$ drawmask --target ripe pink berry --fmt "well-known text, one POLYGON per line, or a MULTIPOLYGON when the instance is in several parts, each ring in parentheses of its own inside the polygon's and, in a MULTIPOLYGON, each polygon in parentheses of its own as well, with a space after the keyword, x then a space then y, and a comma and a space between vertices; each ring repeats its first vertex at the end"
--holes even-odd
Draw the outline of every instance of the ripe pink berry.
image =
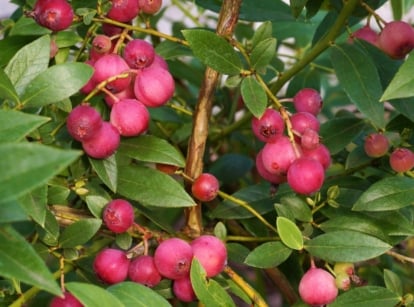
POLYGON ((107 122, 103 122, 101 128, 91 139, 82 142, 83 149, 90 157, 98 159, 104 159, 110 156, 116 151, 119 146, 120 142, 120 135, 117 129, 107 122))
POLYGON ((156 66, 163 69, 168 70, 169 68, 168 64, 165 59, 161 56, 155 53, 153 62, 152 62, 151 66, 155 67, 156 66))
MULTIPOLYGON (((80 90, 81 93, 85 94, 89 94, 96 86, 96 84, 94 80, 93 75, 92 75, 88 81, 80 90)), ((94 61, 90 59, 89 60, 85 60, 87 61, 83 62, 91 67, 92 67, 93 71, 95 70, 94 67, 94 61)))
POLYGON ((108 203, 105 207, 103 211, 103 220, 108 229, 115 233, 121 233, 125 232, 133 225, 134 221, 134 209, 132 205, 128 201, 121 199, 114 199, 108 203))
POLYGON ((64 296, 63 298, 59 297, 53 297, 53 298, 50 303, 49 307, 83 307, 82 303, 72 294, 69 292, 64 292, 64 296))
POLYGON ((324 169, 327 170, 331 164, 331 158, 330 153, 328 149, 325 145, 321 144, 319 144, 319 145, 312 149, 304 148, 302 150, 303 157, 306 157, 314 159, 320 162, 324 169))
POLYGON ((312 306, 316 306, 329 304, 335 300, 338 294, 338 290, 335 284, 335 279, 331 274, 324 270, 316 267, 312 267, 305 273, 300 281, 299 286, 299 293, 303 301, 308 304, 312 306))
POLYGON ((89 54, 90 58, 94 61, 98 60, 102 56, 111 52, 113 48, 112 42, 110 37, 106 35, 102 34, 99 34, 94 37, 92 41, 92 47, 89 54))
POLYGON ((195 179, 192 185, 191 189, 194 196, 196 198, 201 201, 207 202, 212 200, 217 196, 219 188, 219 182, 215 176, 211 174, 207 173, 203 173, 195 179))
POLYGON ((122 22, 129 22, 138 16, 139 10, 138 0, 111 0, 112 4, 111 8, 110 9, 107 14, 107 16, 111 19, 122 22))
POLYGON ((319 145, 320 144, 319 142, 320 140, 318 132, 315 131, 315 130, 308 128, 303 132, 301 137, 300 139, 300 143, 303 150, 309 150, 316 149, 319 145))
POLYGON ((139 69, 150 66, 154 60, 155 55, 155 51, 153 46, 145 40, 139 39, 133 39, 127 43, 124 49, 123 56, 129 66, 134 69, 139 69))
POLYGON ((293 98, 293 100, 294 106, 297 112, 308 112, 316 116, 321 110, 323 102, 319 92, 311 88, 304 88, 297 92, 296 94, 293 98))
POLYGON ((374 45, 377 45, 379 36, 377 32, 375 32, 368 24, 352 33, 352 35, 349 39, 348 41, 353 43, 353 39, 357 38, 358 39, 364 40, 374 45))
POLYGON ((98 253, 95 258, 93 264, 93 269, 99 278, 104 282, 109 284, 113 284, 118 283, 123 281, 127 278, 130 261, 126 255, 123 251, 111 248, 106 248, 98 253))
POLYGON ((107 23, 103 23, 102 26, 102 32, 106 35, 110 37, 121 34, 124 28, 122 27, 117 26, 107 23))
POLYGON ((273 184, 280 184, 287 181, 286 176, 271 173, 266 170, 263 164, 262 155, 262 150, 261 150, 257 153, 256 158, 256 169, 259 175, 264 179, 269 182, 273 184))
POLYGON ((383 156, 387 153, 390 145, 388 139, 385 135, 378 133, 371 133, 365 138, 364 143, 364 149, 366 153, 369 157, 373 157, 375 158, 383 156))
MULTIPOLYGON (((264 168, 271 174, 275 174, 281 176, 285 176, 289 167, 293 161, 297 159, 297 155, 295 150, 289 138, 285 136, 280 136, 275 142, 271 143, 266 143, 262 150, 262 160, 264 168)), ((300 154, 300 146, 296 146, 299 156, 300 154)))
POLYGON ((148 129, 150 117, 148 110, 142 103, 135 99, 122 99, 113 105, 110 114, 110 121, 113 126, 117 128, 121 136, 127 136, 127 137, 139 135, 143 133, 148 129))
POLYGON ((67 118, 66 123, 67 129, 70 135, 76 140, 81 142, 89 140, 93 138, 98 132, 102 128, 103 121, 100 114, 94 108, 89 105, 79 105, 72 109, 67 118))
POLYGON ((165 277, 173 280, 182 278, 189 275, 189 272, 193 256, 193 252, 190 244, 183 240, 178 238, 172 238, 162 241, 156 249, 154 253, 154 262, 157 269, 160 274, 165 277))
POLYGON ((38 0, 35 4, 32 14, 35 20, 38 24, 51 30, 56 32, 64 30, 68 28, 72 23, 74 15, 73 10, 70 4, 65 0, 38 0))
POLYGON ((146 14, 152 15, 158 12, 160 9, 162 5, 162 0, 138 0, 139 6, 142 12, 143 12, 146 14))
POLYGON ((319 132, 320 128, 320 124, 318 119, 312 114, 308 112, 298 112, 293 114, 290 118, 292 129, 300 136, 304 133, 306 129, 311 129, 317 132, 319 132))
POLYGON ((381 50, 382 50, 392 58, 399 59, 403 59, 414 47, 414 30, 411 25, 403 21, 394 21, 387 23, 380 33, 378 40, 378 44, 381 50))
POLYGON ((108 107, 112 108, 113 105, 123 99, 135 99, 135 95, 133 89, 133 85, 132 87, 131 84, 127 88, 120 92, 116 93, 106 94, 104 97, 104 99, 108 107))
POLYGON ((175 85, 174 80, 172 76, 169 71, 162 68, 158 66, 150 66, 143 69, 139 70, 136 76, 134 87, 134 92, 137 99, 149 107, 159 107, 167 103, 169 99, 173 96, 175 89, 175 85))
MULTIPOLYGON (((94 73, 92 77, 95 84, 99 84, 99 83, 108 79, 108 78, 116 76, 125 73, 129 72, 129 67, 123 58, 119 55, 114 53, 103 55, 103 56, 97 60, 94 64, 94 73)), ((131 81, 131 76, 120 78, 110 82, 106 86, 107 89, 114 93, 119 92, 127 88, 131 81)))
POLYGON ((287 173, 287 181, 290 187, 296 192, 300 194, 308 195, 312 194, 316 192, 322 187, 324 181, 325 173, 324 169, 320 162, 314 159, 309 158, 305 157, 301 157, 294 161, 290 166, 287 173))
POLYGON ((260 118, 253 117, 251 122, 252 130, 254 134, 260 141, 267 142, 272 142, 282 135, 284 130, 284 122, 282 117, 279 112, 273 109, 268 108, 260 118))
POLYGON ((391 154, 389 159, 390 165, 393 170, 397 172, 405 172, 411 170, 414 166, 414 153, 410 150, 406 148, 396 148, 391 154))
POLYGON ((214 236, 210 235, 201 235, 190 243, 192 248, 194 257, 198 260, 206 272, 207 277, 214 277, 222 272, 227 262, 227 250, 225 244, 221 240, 214 236))
POLYGON ((139 256, 132 260, 129 266, 128 277, 133 281, 144 285, 151 288, 159 284, 162 278, 162 277, 155 266, 154 260, 152 256, 147 255, 139 256))
POLYGON ((197 299, 196 295, 192 286, 191 280, 189 276, 187 276, 182 278, 174 280, 173 283, 172 289, 174 294, 180 301, 185 302, 191 302, 196 300, 197 299))

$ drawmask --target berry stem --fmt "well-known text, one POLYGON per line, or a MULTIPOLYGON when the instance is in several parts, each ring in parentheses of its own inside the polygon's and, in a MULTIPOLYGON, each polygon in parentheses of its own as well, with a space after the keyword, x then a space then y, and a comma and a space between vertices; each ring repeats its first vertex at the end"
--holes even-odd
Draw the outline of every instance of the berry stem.
POLYGON ((129 72, 125 72, 127 73, 122 73, 118 75, 113 76, 105 80, 100 83, 85 97, 84 102, 87 102, 98 93, 104 89, 109 83, 118 79, 128 78, 130 74, 129 72))

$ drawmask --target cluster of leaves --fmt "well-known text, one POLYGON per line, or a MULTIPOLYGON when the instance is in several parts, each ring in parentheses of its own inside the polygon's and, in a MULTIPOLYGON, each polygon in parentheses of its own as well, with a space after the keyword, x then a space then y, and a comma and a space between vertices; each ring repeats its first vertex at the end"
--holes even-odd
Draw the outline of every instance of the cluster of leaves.
MULTIPOLYGON (((183 169, 187 166, 186 154, 204 70, 207 65, 222 74, 223 83, 216 89, 203 170, 213 173, 221 182, 221 198, 203 207, 203 224, 227 243, 229 262, 247 271, 256 268, 260 279, 268 272, 278 272, 295 289, 312 255, 322 264, 332 265, 337 262, 356 262, 357 273, 368 285, 355 287, 341 294, 331 306, 341 306, 353 304, 391 306, 399 303, 409 305, 409 293, 413 291, 413 269, 397 260, 412 260, 409 248, 414 231, 414 181, 411 174, 394 174, 385 158, 371 159, 363 152, 363 139, 369 132, 381 130, 390 138, 393 147, 412 147, 414 122, 413 54, 403 61, 392 60, 375 47, 363 41, 347 42, 350 31, 361 26, 369 12, 356 1, 334 1, 327 7, 319 1, 292 1, 290 6, 279 0, 242 1, 238 24, 233 39, 218 36, 208 25, 191 30, 178 22, 173 25, 173 36, 187 43, 181 44, 174 40, 160 40, 156 30, 151 37, 137 25, 132 35, 152 39, 159 54, 166 58, 177 83, 176 95, 166 106, 151 110, 151 124, 148 135, 123 139, 117 153, 105 160, 87 158, 65 130, 65 120, 70 110, 84 98, 78 91, 92 75, 91 67, 83 63, 87 56, 89 30, 99 28, 100 16, 96 15, 97 2, 73 0, 72 4, 78 14, 84 16, 84 22, 78 21, 67 31, 51 33, 23 15, 23 8, 30 8, 29 4, 19 2, 20 8, 10 19, 3 21, 4 36, 0 43, 0 201, 0 294, 4 303, 18 306, 27 298, 40 306, 62 292, 56 279, 65 271, 65 286, 87 306, 126 306, 139 305, 170 306, 167 300, 172 298, 170 284, 165 283, 153 290, 128 282, 106 287, 97 280, 90 267, 95 253, 106 245, 115 244, 126 251, 140 241, 131 234, 110 235, 101 226, 101 210, 109 200, 118 197, 129 198, 138 212, 137 221, 154 231, 175 235, 180 229, 184 209, 196 204, 180 179, 159 171, 153 165, 166 164, 183 169), (322 190, 313 197, 298 196, 283 184, 272 194, 270 184, 257 177, 254 166, 255 155, 262 145, 256 142, 250 127, 251 116, 260 116, 276 98, 291 97, 303 87, 315 88, 324 94, 321 131, 322 141, 330 150, 333 161, 322 190), (49 56, 51 39, 55 39, 60 51, 52 60, 49 56)), ((228 293, 247 303, 252 303, 245 284, 229 274, 208 281, 196 261, 190 273, 197 296, 207 306, 235 306, 228 293)), ((209 11, 214 22, 220 9, 220 1, 195 1, 201 12, 209 11)), ((108 108, 98 95, 90 101, 104 116, 108 116, 108 108)), ((403 8, 393 1, 395 18, 402 17, 403 8)), ((146 20, 155 29, 163 13, 146 20)), ((252 279, 251 285, 266 298, 266 290, 252 279)), ((282 293, 290 305, 297 301, 293 293, 282 293)), ((368 4, 374 11, 384 3, 370 0, 368 4)))

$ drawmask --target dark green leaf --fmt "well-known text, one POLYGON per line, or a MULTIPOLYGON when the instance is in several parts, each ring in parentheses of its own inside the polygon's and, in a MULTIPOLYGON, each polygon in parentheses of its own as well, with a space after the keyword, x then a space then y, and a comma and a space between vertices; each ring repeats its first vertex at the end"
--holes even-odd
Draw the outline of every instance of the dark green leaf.
POLYGON ((19 95, 23 92, 27 85, 39 74, 47 69, 50 59, 50 37, 46 35, 26 45, 17 52, 9 62, 5 69, 5 71, 16 90, 19 95))
POLYGON ((115 155, 113 155, 105 159, 98 159, 88 158, 93 168, 99 177, 106 186, 114 192, 116 192, 117 188, 117 178, 118 172, 117 167, 117 163, 115 155))
POLYGON ((57 149, 34 143, 20 143, 18 144, 4 144, 0 145, 0 155, 2 158, 0 161, 0 192, 0 200, 6 201, 20 196, 45 183, 80 156, 80 152, 76 151, 64 150, 57 149))
POLYGON ((380 211, 393 210, 414 204, 414 179, 400 176, 390 177, 384 178, 370 186, 360 197, 353 207, 353 210, 358 211, 380 211))
POLYGON ((159 138, 155 136, 149 135, 143 135, 136 138, 130 138, 122 140, 120 147, 118 151, 123 154, 129 157, 142 161, 148 162, 159 163, 184 167, 185 163, 183 156, 179 150, 164 139, 159 138))
POLYGON ((58 284, 44 262, 29 243, 11 227, 4 226, 0 228, 0 263, 2 264, 0 267, 0 274, 2 277, 13 278, 47 291, 56 295, 60 295, 61 291, 58 284))
POLYGON ((260 70, 266 67, 271 61, 275 56, 276 50, 276 39, 274 38, 267 38, 269 39, 263 40, 256 45, 253 49, 250 56, 250 63, 253 69, 260 70))
POLYGON ((23 47, 27 44, 31 43, 33 40, 37 38, 38 37, 28 36, 9 36, 2 38, 0 41, 0 67, 5 67, 7 64, 16 53, 23 47))
POLYGON ((107 290, 93 284, 77 282, 67 282, 65 285, 68 291, 72 293, 84 306, 89 307, 126 307, 118 298, 107 290))
POLYGON ((290 220, 284 217, 278 217, 276 221, 276 222, 278 233, 283 243, 288 247, 292 249, 299 250, 303 249, 303 238, 302 234, 300 230, 296 224, 290 220))
POLYGON ((256 29, 252 38, 252 44, 253 48, 257 46, 260 42, 266 40, 270 38, 272 38, 272 25, 271 21, 265 21, 256 29))
POLYGON ((312 212, 309 206, 304 199, 295 194, 290 194, 282 197, 281 197, 280 201, 282 206, 286 207, 286 209, 290 211, 294 217, 296 219, 303 222, 309 222, 313 221, 312 212))
POLYGON ((290 6, 292 10, 293 15, 295 18, 299 17, 305 6, 307 2, 307 0, 290 0, 290 6))
POLYGON ((379 101, 382 88, 377 69, 371 58, 367 57, 364 51, 354 44, 344 44, 342 45, 334 45, 331 51, 331 60, 340 83, 351 100, 364 115, 378 128, 384 128, 385 124, 384 113, 384 105, 379 101))
POLYGON ((155 291, 143 285, 137 283, 131 282, 124 282, 110 286, 107 290, 116 297, 121 302, 126 306, 143 307, 167 307, 171 306, 165 298, 164 298, 155 291))
POLYGON ((330 262, 355 262, 362 261, 374 258, 384 253, 392 247, 392 246, 372 236, 362 233, 354 231, 332 231, 334 232, 325 233, 305 242, 304 248, 314 256, 330 262))
POLYGON ((207 279, 206 274, 199 261, 194 257, 191 265, 190 276, 193 288, 196 295, 200 302, 206 306, 218 306, 228 307, 235 306, 234 302, 221 285, 217 283, 214 279, 207 279))
POLYGON ((280 242, 267 242, 257 247, 251 252, 249 254, 244 261, 247 265, 259 268, 270 268, 275 267, 284 262, 291 254, 292 250, 282 243, 280 242))
POLYGON ((21 112, 10 110, 0 110, 0 142, 13 142, 22 140, 26 136, 31 132, 43 124, 49 121, 49 118, 36 115, 28 114, 21 112))
POLYGON ((223 74, 234 75, 240 73, 243 67, 239 55, 234 49, 232 45, 227 42, 224 38, 219 36, 213 32, 206 30, 199 29, 195 30, 183 30, 182 32, 185 38, 188 42, 195 56, 201 60, 206 65, 223 74))
POLYGON ((41 226, 44 228, 45 224, 47 205, 47 186, 45 185, 37 188, 22 196, 19 200, 21 206, 32 219, 41 226))
POLYGON ((366 307, 368 306, 385 307, 395 306, 400 300, 399 296, 389 290, 388 289, 376 286, 366 286, 354 288, 338 296, 336 300, 333 303, 329 304, 329 307, 347 307, 351 306, 356 307, 366 307))
POLYGON ((55 65, 37 75, 26 87, 22 96, 21 99, 25 107, 38 107, 57 102, 69 97, 74 94, 85 85, 92 75, 93 69, 91 66, 84 63, 75 62, 73 63, 66 63, 58 65, 55 65))
POLYGON ((184 190, 184 187, 171 177, 161 172, 150 168, 139 166, 128 166, 119 169, 118 178, 118 193, 133 200, 135 200, 146 206, 169 207, 185 207, 194 206, 195 203, 191 196, 184 190))
POLYGON ((394 293, 399 296, 403 296, 403 289, 400 277, 399 278, 398 274, 388 269, 384 269, 384 281, 386 288, 390 290, 394 293))
POLYGON ((242 80, 241 87, 241 94, 244 102, 246 106, 252 114, 256 117, 260 118, 264 112, 266 108, 267 104, 267 95, 264 89, 259 83, 254 76, 247 76, 242 80))
POLYGON ((9 78, 3 70, 0 70, 0 98, 9 99, 15 102, 19 102, 19 98, 17 93, 12 83, 9 78))
POLYGON ((26 16, 22 16, 15 24, 11 29, 10 34, 11 35, 15 36, 28 35, 39 35, 37 36, 44 35, 52 32, 51 31, 45 27, 40 26, 33 18, 27 18, 26 16))
POLYGON ((85 218, 87 219, 82 219, 77 221, 65 228, 61 235, 59 239, 59 245, 63 248, 68 248, 83 244, 90 240, 96 233, 99 229, 103 221, 99 219, 89 218, 85 218))
POLYGON ((321 125, 320 132, 322 139, 323 144, 327 146, 329 150, 332 155, 337 153, 344 149, 361 131, 365 124, 363 120, 355 117, 339 117, 328 121, 321 125))
POLYGON ((216 176, 222 184, 232 183, 238 180, 247 174, 251 170, 254 165, 254 163, 251 158, 245 155, 238 154, 234 153, 222 154, 216 161, 214 161, 209 168, 209 172, 216 176))
POLYGON ((414 68, 414 53, 412 53, 400 67, 397 73, 396 73, 380 99, 381 101, 385 101, 397 98, 403 98, 410 97, 414 96, 414 79, 412 75, 412 72, 414 68))

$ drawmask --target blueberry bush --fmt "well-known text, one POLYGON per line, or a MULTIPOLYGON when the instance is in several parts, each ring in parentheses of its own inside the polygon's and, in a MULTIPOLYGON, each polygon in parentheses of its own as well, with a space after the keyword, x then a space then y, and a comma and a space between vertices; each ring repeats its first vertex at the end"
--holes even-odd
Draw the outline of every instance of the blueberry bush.
POLYGON ((0 24, 0 306, 148 306, 410 306, 414 306, 414 133, 414 29, 410 23, 411 0, 305 0, 189 0, 12 0, 18 8, 0 24))

